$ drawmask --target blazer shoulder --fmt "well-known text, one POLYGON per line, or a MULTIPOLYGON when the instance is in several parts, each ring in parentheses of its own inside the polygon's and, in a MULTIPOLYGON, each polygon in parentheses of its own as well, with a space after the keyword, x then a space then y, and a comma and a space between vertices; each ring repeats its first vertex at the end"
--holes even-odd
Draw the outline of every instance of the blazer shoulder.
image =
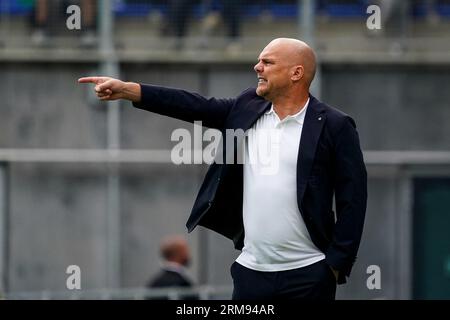
POLYGON ((356 123, 354 119, 352 117, 341 110, 335 107, 329 105, 325 103, 321 103, 321 107, 325 110, 327 117, 327 121, 332 131, 337 132, 341 130, 344 126, 349 124, 354 128, 356 128, 356 123))
POLYGON ((268 101, 264 98, 256 94, 256 88, 252 87, 243 91, 237 96, 236 101, 238 105, 252 103, 260 104, 263 103, 267 103, 268 101))
POLYGON ((253 87, 249 87, 241 92, 238 96, 238 98, 243 97, 257 97, 256 90, 257 89, 253 87))
POLYGON ((262 99, 263 101, 263 98, 259 97, 256 93, 256 88, 250 87, 252 88, 248 88, 243 91, 236 97, 237 101, 250 101, 254 99, 262 99))

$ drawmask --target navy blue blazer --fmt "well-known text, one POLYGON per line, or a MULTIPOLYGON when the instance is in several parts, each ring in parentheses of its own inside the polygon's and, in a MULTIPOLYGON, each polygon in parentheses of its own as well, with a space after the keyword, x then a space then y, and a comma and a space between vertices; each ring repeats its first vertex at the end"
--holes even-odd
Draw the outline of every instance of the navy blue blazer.
MULTIPOLYGON (((297 201, 299 209, 313 242, 326 255, 326 262, 340 274, 338 283, 345 283, 355 261, 363 230, 367 198, 367 175, 354 120, 344 113, 321 102, 310 94, 310 102, 306 113, 301 136, 297 166, 297 201), (334 195, 336 214, 332 209, 334 195)), ((225 139, 225 129, 237 129, 248 130, 264 112, 270 108, 271 103, 256 94, 255 88, 247 89, 234 99, 206 98, 198 94, 178 89, 141 84, 142 98, 140 103, 134 103, 135 107, 190 122, 201 121, 204 126, 220 130, 225 139)), ((199 191, 186 225, 189 233, 198 225, 206 227, 232 240, 236 249, 242 250, 245 233, 243 222, 243 165, 238 163, 222 164, 214 162, 209 168, 199 191)), ((238 142, 234 140, 234 148, 238 149, 238 142)), ((227 144, 223 143, 223 153, 227 154, 225 148, 227 144)))

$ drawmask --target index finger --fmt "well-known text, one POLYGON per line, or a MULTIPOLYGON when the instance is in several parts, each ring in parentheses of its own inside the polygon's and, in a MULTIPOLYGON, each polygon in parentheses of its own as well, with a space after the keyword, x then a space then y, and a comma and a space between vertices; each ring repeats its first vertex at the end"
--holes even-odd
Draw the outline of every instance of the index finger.
POLYGON ((101 77, 83 77, 79 79, 78 78, 78 83, 90 83, 97 84, 101 79, 101 77))

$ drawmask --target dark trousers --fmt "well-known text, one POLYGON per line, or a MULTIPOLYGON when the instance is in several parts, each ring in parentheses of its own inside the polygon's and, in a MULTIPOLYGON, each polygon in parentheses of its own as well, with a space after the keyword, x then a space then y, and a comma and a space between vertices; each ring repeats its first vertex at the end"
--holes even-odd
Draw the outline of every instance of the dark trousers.
POLYGON ((245 267, 236 262, 233 263, 230 270, 233 280, 234 288, 232 298, 234 300, 254 300, 277 299, 333 300, 335 299, 336 285, 336 279, 330 267, 326 263, 324 259, 313 264, 300 268, 291 270, 274 272, 264 272, 252 270, 245 267))

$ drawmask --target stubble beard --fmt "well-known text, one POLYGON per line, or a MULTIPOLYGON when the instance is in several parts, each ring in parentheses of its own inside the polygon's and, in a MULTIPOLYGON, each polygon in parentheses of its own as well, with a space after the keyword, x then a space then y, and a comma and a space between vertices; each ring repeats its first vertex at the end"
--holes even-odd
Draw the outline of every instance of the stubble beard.
POLYGON ((261 97, 267 99, 269 93, 267 89, 268 88, 261 88, 259 85, 256 90, 256 94, 261 97))

